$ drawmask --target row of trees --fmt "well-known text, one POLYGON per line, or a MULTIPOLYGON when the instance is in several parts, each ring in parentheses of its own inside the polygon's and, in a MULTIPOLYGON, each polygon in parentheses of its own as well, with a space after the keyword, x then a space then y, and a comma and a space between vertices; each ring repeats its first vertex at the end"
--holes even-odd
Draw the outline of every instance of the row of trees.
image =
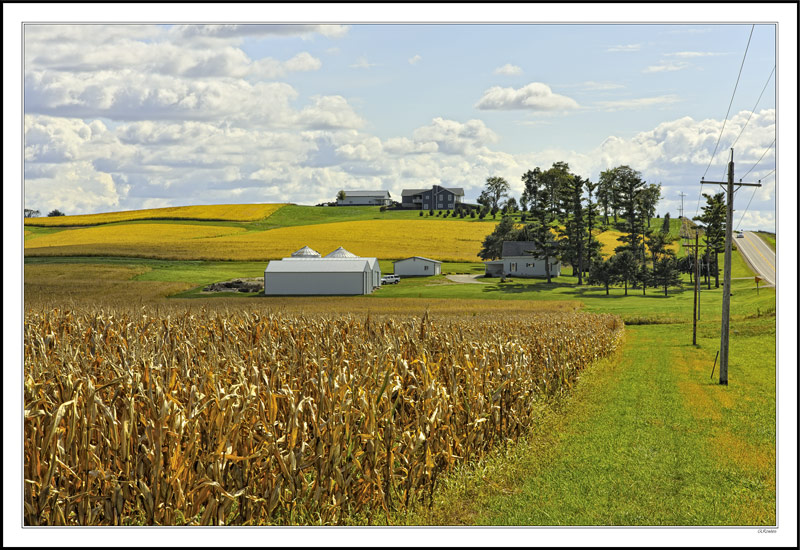
MULTIPOLYGON (((25 208, 24 211, 24 218, 32 218, 39 217, 41 213, 39 210, 25 208)), ((65 214, 57 209, 50 211, 47 216, 50 217, 61 216, 65 216, 65 214)))
MULTIPOLYGON (((650 225, 661 193, 661 185, 646 184, 639 172, 626 165, 603 171, 597 184, 571 172, 567 163, 557 161, 547 171, 537 167, 521 175, 524 188, 519 202, 528 215, 523 219, 526 223, 519 228, 510 216, 504 216, 493 232, 486 237, 479 255, 484 260, 500 258, 503 241, 532 241, 532 252, 544 259, 547 281, 551 283, 550 266, 554 260, 571 264, 581 286, 585 275, 587 283, 604 285, 608 294, 609 285, 624 284, 626 296, 629 286, 640 287, 645 295, 647 286, 668 288, 680 284, 679 262, 670 248, 669 219, 657 230, 650 225), (620 246, 616 247, 614 255, 605 260, 601 254, 601 245, 595 236, 597 229, 609 227, 612 216, 614 221, 612 225, 622 233, 620 246)), ((508 195, 509 184, 502 178, 488 178, 479 202, 496 209, 508 195)))

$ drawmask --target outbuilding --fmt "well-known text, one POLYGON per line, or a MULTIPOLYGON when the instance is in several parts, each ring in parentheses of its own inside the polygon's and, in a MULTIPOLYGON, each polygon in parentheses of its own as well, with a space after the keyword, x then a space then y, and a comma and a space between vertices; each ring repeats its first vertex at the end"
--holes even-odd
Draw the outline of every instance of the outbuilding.
POLYGON ((341 247, 324 257, 309 247, 303 247, 285 259, 269 261, 264 273, 264 295, 359 295, 368 294, 380 285, 380 270, 377 258, 363 258, 350 253, 341 247))
MULTIPOLYGON (((502 246, 502 259, 485 262, 485 277, 494 277, 511 276, 518 277, 547 277, 544 258, 538 255, 534 243, 527 241, 503 241, 502 246)), ((551 256, 550 261, 550 277, 556 277, 561 275, 561 263, 551 256)))
POLYGON ((393 264, 395 275, 404 276, 432 276, 441 274, 441 262, 423 257, 415 256, 404 259, 395 261, 393 264))

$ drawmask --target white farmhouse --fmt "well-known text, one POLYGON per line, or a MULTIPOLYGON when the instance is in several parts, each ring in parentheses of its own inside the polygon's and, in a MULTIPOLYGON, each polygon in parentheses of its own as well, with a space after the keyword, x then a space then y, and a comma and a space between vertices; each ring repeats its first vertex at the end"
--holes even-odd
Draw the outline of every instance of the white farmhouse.
POLYGON ((350 190, 344 190, 345 197, 342 199, 337 199, 337 206, 354 206, 358 205, 371 206, 386 206, 391 205, 392 200, 389 191, 382 190, 374 191, 350 190))
POLYGON ((365 258, 356 256, 341 247, 324 257, 312 249, 306 246, 295 252, 290 257, 269 262, 264 273, 264 295, 358 295, 369 294, 380 285, 381 274, 377 258, 365 258))
MULTIPOLYGON (((545 262, 544 258, 537 255, 535 244, 527 241, 504 241, 502 245, 502 259, 485 262, 485 277, 492 277, 511 276, 518 277, 546 277, 545 262)), ((561 276, 561 263, 554 258, 550 258, 550 277, 561 276)))
POLYGON ((406 258, 407 259, 398 260, 393 263, 395 275, 404 276, 429 276, 441 274, 441 262, 439 261, 417 256, 406 258))

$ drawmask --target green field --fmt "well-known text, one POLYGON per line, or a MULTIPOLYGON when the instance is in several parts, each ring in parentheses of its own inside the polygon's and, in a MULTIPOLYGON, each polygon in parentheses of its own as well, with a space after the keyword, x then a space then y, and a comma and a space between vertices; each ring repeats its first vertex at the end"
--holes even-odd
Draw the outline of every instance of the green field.
MULTIPOLYGON (((536 279, 477 279, 481 284, 455 283, 445 275, 457 273, 482 274, 483 263, 444 263, 441 277, 405 278, 397 285, 386 285, 368 297, 332 299, 346 310, 348 302, 375 311, 392 311, 404 299, 417 299, 417 303, 464 305, 464 316, 476 300, 519 304, 523 301, 573 302, 587 312, 616 314, 626 322, 626 343, 614 358, 598 363, 585 372, 573 393, 560 401, 543 404, 538 429, 479 463, 463 465, 445 479, 432 504, 409 513, 350 518, 352 523, 372 522, 411 525, 731 525, 769 526, 776 524, 776 289, 755 287, 752 273, 738 252, 734 250, 732 268, 730 385, 721 387, 710 374, 719 342, 722 288, 702 286, 697 346, 692 345, 693 286, 686 275, 681 288, 640 290, 612 287, 608 296, 601 287, 578 285, 568 266, 550 283, 536 279)), ((111 257, 25 258, 25 302, 35 303, 44 295, 104 300, 115 294, 194 305, 222 299, 228 308, 240 303, 271 308, 274 301, 262 296, 238 294, 211 297, 199 293, 206 284, 241 277, 262 277, 266 262, 210 261, 176 261, 111 257), (104 284, 92 287, 92 279, 104 284)), ((419 212, 381 211, 376 207, 308 207, 288 205, 259 222, 217 222, 258 232, 283 227, 377 219, 419 219, 419 212)), ((26 227, 26 240, 61 229, 26 227)), ((380 260, 382 273, 392 273, 392 261, 380 260)), ((679 220, 672 220, 671 234, 678 235, 679 220)))

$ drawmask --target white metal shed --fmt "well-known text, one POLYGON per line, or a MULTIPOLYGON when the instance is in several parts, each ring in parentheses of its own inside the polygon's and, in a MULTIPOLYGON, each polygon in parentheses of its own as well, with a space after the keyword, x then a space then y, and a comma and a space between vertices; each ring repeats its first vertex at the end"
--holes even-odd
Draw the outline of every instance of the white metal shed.
POLYGON ((309 259, 304 261, 299 258, 291 258, 297 261, 290 261, 281 260, 270 261, 264 272, 264 291, 266 295, 356 295, 369 294, 373 289, 373 273, 366 258, 326 260, 322 259, 309 259))
POLYGON ((441 262, 423 257, 416 256, 396 261, 393 263, 395 275, 404 276, 429 276, 441 274, 441 262))

